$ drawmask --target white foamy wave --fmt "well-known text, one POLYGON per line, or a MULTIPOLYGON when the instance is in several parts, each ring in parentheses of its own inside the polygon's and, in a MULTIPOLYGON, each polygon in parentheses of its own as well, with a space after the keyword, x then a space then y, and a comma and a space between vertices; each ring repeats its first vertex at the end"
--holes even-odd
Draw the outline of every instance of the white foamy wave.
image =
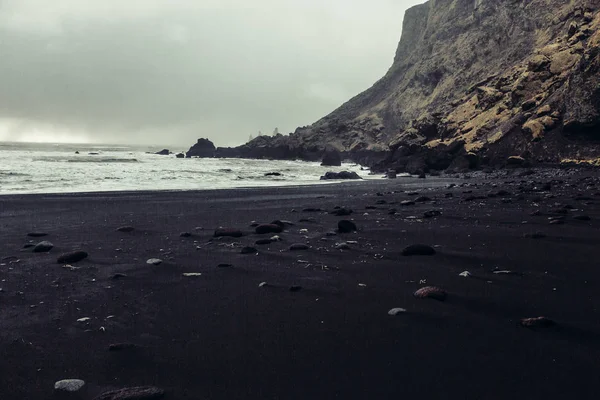
POLYGON ((0 143, 0 194, 79 192, 131 190, 188 190, 245 187, 321 184, 332 182, 318 180, 325 172, 347 170, 356 172, 366 179, 377 179, 355 164, 346 164, 341 167, 323 167, 314 162, 226 159, 177 159, 174 155, 164 156, 153 154, 157 149, 139 148, 123 146, 106 146, 57 145, 0 143), (271 173, 279 173, 280 175, 267 175, 271 173))

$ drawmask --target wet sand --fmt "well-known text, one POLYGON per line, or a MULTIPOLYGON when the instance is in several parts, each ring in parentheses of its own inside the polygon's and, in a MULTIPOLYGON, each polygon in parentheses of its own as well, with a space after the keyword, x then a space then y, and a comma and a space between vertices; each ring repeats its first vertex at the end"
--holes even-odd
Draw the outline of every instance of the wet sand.
POLYGON ((600 385, 597 378, 600 356, 600 180, 595 173, 566 171, 554 179, 549 171, 519 177, 517 170, 505 176, 360 182, 324 186, 187 192, 154 192, 0 196, 0 399, 63 399, 53 388, 56 381, 68 378, 85 379, 85 389, 70 398, 91 399, 109 390, 137 386, 155 386, 165 391, 165 399, 379 399, 406 398, 459 399, 595 399, 600 385), (274 220, 290 221, 277 242, 257 246, 256 241, 274 234, 256 235, 250 222, 268 223, 274 220), (423 286, 435 286, 447 291, 446 301, 416 298, 413 293, 423 286), (90 256, 66 268, 56 260, 60 254, 73 250, 85 250, 90 256), (402 256, 404 247, 419 243, 431 245, 437 253, 431 256, 402 256), (552 327, 527 328, 520 325, 521 318, 544 316, 556 322, 552 327), (343 219, 353 220, 359 232, 327 235, 343 219), (213 238, 218 227, 238 228, 245 234, 239 238, 213 238), (47 240, 55 246, 48 253, 35 253, 22 246, 47 240), (350 216, 331 215, 337 205, 354 210, 350 216), (310 245, 309 250, 289 251, 296 242, 310 245), (240 254, 243 246, 256 247, 258 253, 240 254), (108 346, 121 343, 135 346, 111 351, 108 346), (423 219, 424 212, 438 210, 441 215, 423 219), (30 232, 43 232, 49 235, 37 238, 25 236, 30 232), (388 316, 391 308, 404 308, 406 312, 388 316), (116 232, 120 226, 133 226, 133 232, 116 232), (146 264, 151 257, 164 261, 159 265, 146 264), (401 205, 401 201, 417 199, 414 205, 401 205), (549 223, 555 217, 563 217, 563 223, 549 223), (344 241, 349 249, 335 248, 344 241), (458 275, 469 270, 469 278, 458 275))

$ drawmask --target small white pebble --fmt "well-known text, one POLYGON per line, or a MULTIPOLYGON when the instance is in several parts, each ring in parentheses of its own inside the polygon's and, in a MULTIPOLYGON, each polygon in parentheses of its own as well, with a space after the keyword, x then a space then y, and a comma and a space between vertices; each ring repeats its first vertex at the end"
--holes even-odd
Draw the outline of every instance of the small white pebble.
POLYGON ((388 311, 388 313, 389 315, 394 316, 403 313, 405 313, 407 310, 403 308, 393 308, 388 311))
POLYGON ((76 320, 78 321, 76 322, 86 322, 92 319, 88 317, 84 317, 76 320))

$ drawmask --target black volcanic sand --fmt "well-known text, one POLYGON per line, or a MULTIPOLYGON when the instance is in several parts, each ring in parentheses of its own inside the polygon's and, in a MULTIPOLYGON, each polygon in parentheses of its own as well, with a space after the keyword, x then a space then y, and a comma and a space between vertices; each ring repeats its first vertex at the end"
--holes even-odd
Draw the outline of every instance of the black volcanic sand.
POLYGON ((54 399, 54 381, 73 377, 87 381, 78 398, 91 399, 106 391, 136 386, 155 386, 166 390, 165 399, 533 399, 596 398, 599 384, 600 348, 600 180, 589 171, 541 171, 529 176, 515 171, 494 175, 418 180, 409 178, 306 187, 186 192, 0 196, 0 399, 54 399), (266 223, 283 220, 286 228, 272 244, 254 244, 274 234, 255 235, 251 222, 266 223), (448 293, 444 302, 412 295, 423 286, 437 286, 448 293), (90 256, 67 267, 57 263, 59 254, 83 249, 90 256), (434 256, 402 256, 405 246, 421 243, 435 248, 434 256), (34 253, 21 247, 44 239, 55 245, 49 253, 34 253), (556 323, 531 328, 520 326, 520 319, 544 316, 556 323), (212 238, 215 228, 241 228, 242 238, 212 238), (333 235, 341 218, 356 223, 358 232, 333 235), (338 206, 354 210, 351 215, 339 217, 330 213, 338 206), (399 203, 422 196, 432 199, 405 206, 399 203), (442 215, 422 219, 425 211, 440 210, 442 215), (309 244, 309 250, 289 250, 292 244, 309 244), (151 257, 163 260, 159 266, 145 263, 151 257), (563 224, 549 224, 552 217, 564 217, 563 224), (30 232, 48 233, 43 238, 27 237, 30 232), (134 227, 133 232, 117 232, 122 225, 134 227), (391 308, 407 309, 393 316, 387 314, 391 308), (255 247, 258 252, 240 253, 245 246, 255 247), (340 242, 347 242, 349 249, 335 249, 340 242), (302 212, 312 207, 324 211, 302 212), (590 220, 573 218, 585 214, 590 220), (458 276, 468 270, 471 277, 458 276))

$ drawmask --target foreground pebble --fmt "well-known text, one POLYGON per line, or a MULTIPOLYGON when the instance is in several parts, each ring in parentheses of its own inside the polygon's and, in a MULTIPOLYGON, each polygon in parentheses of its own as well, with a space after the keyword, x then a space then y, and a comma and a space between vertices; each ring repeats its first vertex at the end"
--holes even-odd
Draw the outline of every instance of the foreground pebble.
POLYGON ((259 225, 255 228, 255 232, 258 234, 276 233, 280 233, 283 231, 283 227, 281 225, 277 224, 261 224, 263 225, 259 225))
POLYGON ((47 241, 42 241, 35 245, 33 249, 33 252, 49 252, 54 246, 51 242, 47 241))
POLYGON ((533 328, 543 328, 550 327, 555 325, 555 322, 543 316, 538 317, 530 318, 525 318, 520 320, 520 325, 524 327, 533 328))
POLYGON ((418 298, 429 298, 441 301, 445 300, 447 296, 447 292, 440 288, 432 286, 428 286, 420 289, 414 292, 414 296, 418 298))
POLYGON ((407 247, 403 250, 401 254, 404 256, 428 256, 436 254, 436 251, 430 246, 422 244, 414 244, 416 245, 411 245, 407 247))
POLYGON ((85 386, 85 382, 83 380, 75 379, 64 379, 66 380, 61 380, 56 382, 54 386, 54 389, 59 391, 72 392, 76 392, 78 391, 85 386))
POLYGON ((349 233, 357 230, 357 226, 351 221, 347 220, 342 220, 338 222, 338 231, 341 233, 349 233))
POLYGON ((405 313, 407 310, 403 308, 393 308, 388 311, 388 315, 395 316, 399 314, 405 313))
POLYGON ((297 244, 292 244, 289 248, 289 250, 295 251, 304 250, 308 250, 309 248, 309 246, 305 244, 299 243, 295 243, 297 244))
POLYGON ((244 235, 243 234, 240 230, 231 228, 223 228, 221 229, 216 229, 214 233, 214 237, 241 237, 244 235))
POLYGON ((78 262, 88 257, 88 253, 84 251, 74 251, 72 252, 64 253, 57 258, 57 263, 73 263, 78 262))
POLYGON ((163 398, 165 394, 164 390, 154 387, 147 386, 145 387, 135 387, 127 388, 106 392, 96 397, 94 400, 150 400, 163 398))
POLYGON ((160 259, 156 258, 152 258, 147 260, 147 264, 154 265, 158 265, 162 263, 163 261, 160 259))

